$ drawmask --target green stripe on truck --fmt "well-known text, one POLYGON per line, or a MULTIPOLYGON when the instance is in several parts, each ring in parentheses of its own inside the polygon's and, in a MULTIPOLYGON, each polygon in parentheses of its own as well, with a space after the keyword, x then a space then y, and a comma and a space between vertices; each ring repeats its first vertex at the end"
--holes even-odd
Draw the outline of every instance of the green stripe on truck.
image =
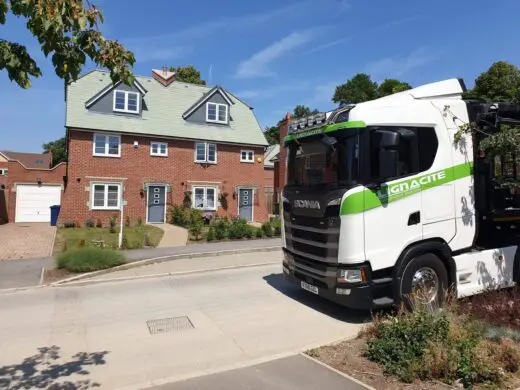
POLYGON ((350 195, 343 201, 341 206, 340 215, 348 215, 355 214, 382 206, 410 196, 424 190, 432 188, 460 179, 470 176, 472 173, 472 162, 468 162, 448 168, 434 172, 389 184, 384 183, 375 190, 367 189, 350 195))
POLYGON ((337 131, 344 129, 357 128, 364 128, 367 126, 365 122, 361 121, 350 121, 346 122, 342 122, 334 124, 327 125, 314 129, 297 133, 291 134, 284 138, 284 143, 294 141, 294 140, 319 134, 322 134, 337 131))

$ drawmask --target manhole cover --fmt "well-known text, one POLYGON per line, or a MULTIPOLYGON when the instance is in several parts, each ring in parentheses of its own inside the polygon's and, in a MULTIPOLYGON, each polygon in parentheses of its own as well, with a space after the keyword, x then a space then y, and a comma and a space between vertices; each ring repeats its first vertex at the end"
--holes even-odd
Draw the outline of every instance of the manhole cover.
POLYGON ((185 316, 180 317, 176 317, 166 318, 154 320, 149 320, 146 322, 151 335, 165 333, 176 332, 195 328, 189 317, 185 316))

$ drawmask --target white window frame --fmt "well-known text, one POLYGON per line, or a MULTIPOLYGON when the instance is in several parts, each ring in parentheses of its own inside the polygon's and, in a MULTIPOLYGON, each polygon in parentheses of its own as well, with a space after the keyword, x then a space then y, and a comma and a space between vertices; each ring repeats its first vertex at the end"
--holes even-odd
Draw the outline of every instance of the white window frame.
POLYGON ((110 183, 102 182, 104 183, 97 182, 91 183, 91 210, 120 210, 121 204, 121 194, 122 188, 121 183, 110 183), (108 202, 108 186, 118 186, 118 191, 117 206, 107 206, 108 202), (104 206, 95 206, 94 202, 95 190, 94 191, 95 186, 104 186, 104 206))
POLYGON ((118 90, 114 90, 113 97, 113 111, 116 112, 122 112, 127 113, 138 114, 140 111, 140 92, 130 91, 118 90), (136 110, 129 110, 128 107, 128 98, 129 94, 137 94, 136 110), (123 93, 125 97, 125 100, 124 109, 116 108, 116 97, 117 93, 123 93))
POLYGON ((94 133, 93 138, 93 156, 110 157, 121 157, 121 135, 114 134, 94 133), (109 154, 109 137, 117 137, 119 142, 118 147, 118 153, 116 154, 109 154), (96 136, 105 137, 105 149, 104 153, 96 153, 96 136))
POLYGON ((249 163, 254 163, 255 159, 254 152, 253 150, 241 150, 240 153, 240 162, 249 163), (245 153, 247 157, 250 153, 252 157, 251 159, 246 158, 244 160, 242 154, 245 153))
POLYGON ((0 169, 0 176, 7 176, 8 172, 8 169, 6 168, 2 169, 0 169))
POLYGON ((195 142, 194 159, 195 162, 198 163, 217 164, 217 158, 218 150, 217 145, 216 143, 206 142, 195 142), (205 157, 204 160, 199 160, 197 154, 197 146, 201 144, 204 144, 205 153, 205 157), (209 155, 209 145, 214 145, 215 147, 215 160, 211 161, 208 159, 209 155))
POLYGON ((218 206, 217 201, 218 203, 218 188, 215 186, 210 186, 199 185, 195 186, 192 186, 192 208, 201 210, 206 211, 216 211, 218 206), (195 202, 195 190, 197 189, 203 189, 204 192, 203 197, 203 206, 202 208, 198 207, 196 207, 195 202), (214 191, 214 206, 213 208, 207 207, 207 190, 209 189, 213 189, 214 191))
POLYGON ((206 121, 210 123, 215 123, 228 124, 228 117, 229 111, 228 113, 229 108, 228 105, 219 103, 208 102, 207 104, 206 102, 206 121), (216 118, 214 119, 210 119, 209 116, 209 109, 210 105, 211 105, 215 106, 216 114, 216 118), (224 107, 225 109, 225 120, 223 121, 219 120, 219 113, 220 107, 224 107))
POLYGON ((151 141, 150 146, 150 155, 152 156, 167 157, 168 155, 168 143, 164 142, 151 141), (161 146, 165 146, 165 153, 163 154, 160 152, 161 146), (156 145, 157 145, 157 153, 154 153, 153 150, 153 146, 156 145))

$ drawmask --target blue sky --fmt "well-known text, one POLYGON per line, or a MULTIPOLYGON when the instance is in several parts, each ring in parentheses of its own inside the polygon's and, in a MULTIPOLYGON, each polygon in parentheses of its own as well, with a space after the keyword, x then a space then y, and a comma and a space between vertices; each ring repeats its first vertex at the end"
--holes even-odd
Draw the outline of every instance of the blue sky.
MULTIPOLYGON (((516 42, 520 33, 517 17, 520 13, 520 3, 516 0, 487 1, 479 0, 393 1, 365 0, 308 0, 302 1, 264 0, 260 2, 200 0, 196 2, 152 0, 145 2, 117 0, 93 0, 104 12, 105 23, 101 28, 108 38, 119 40, 136 54, 135 74, 151 76, 151 69, 167 65, 193 64, 201 71, 203 78, 212 84, 220 84, 242 98, 252 106, 262 127, 274 124, 297 104, 304 104, 324 111, 334 107, 330 100, 336 85, 344 82, 358 72, 368 72, 377 82, 389 77, 401 79, 415 85, 453 77, 463 77, 469 87, 475 78, 495 61, 506 60, 520 66, 520 53, 516 42)), ((5 72, 0 72, 0 150, 40 151, 42 143, 64 135, 64 84, 54 73, 50 60, 41 55, 37 42, 25 30, 22 22, 11 16, 5 26, 0 26, 0 37, 24 43, 38 62, 44 74, 29 90, 23 90, 9 80, 5 72)))

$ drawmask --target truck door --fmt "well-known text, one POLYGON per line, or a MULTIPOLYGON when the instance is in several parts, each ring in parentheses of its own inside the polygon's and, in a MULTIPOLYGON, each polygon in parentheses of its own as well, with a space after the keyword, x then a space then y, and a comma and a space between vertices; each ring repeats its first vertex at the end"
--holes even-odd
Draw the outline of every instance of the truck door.
POLYGON ((370 130, 370 181, 374 183, 368 186, 364 196, 365 246, 366 258, 371 262, 373 269, 380 269, 390 267, 394 265, 401 252, 406 246, 423 238, 421 183, 419 171, 419 154, 416 129, 412 128, 398 127, 375 127, 370 130))

